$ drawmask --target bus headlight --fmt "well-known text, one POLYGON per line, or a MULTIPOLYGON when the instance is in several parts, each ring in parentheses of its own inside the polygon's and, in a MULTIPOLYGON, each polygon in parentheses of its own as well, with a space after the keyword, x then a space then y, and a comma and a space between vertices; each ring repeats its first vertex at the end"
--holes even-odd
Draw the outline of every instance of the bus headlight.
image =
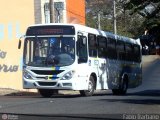
POLYGON ((71 71, 70 71, 63 75, 64 76, 60 79, 63 80, 70 80, 73 76, 75 73, 75 71, 73 70, 71 71))
POLYGON ((24 70, 23 72, 23 76, 27 79, 33 79, 32 76, 28 71, 24 70))

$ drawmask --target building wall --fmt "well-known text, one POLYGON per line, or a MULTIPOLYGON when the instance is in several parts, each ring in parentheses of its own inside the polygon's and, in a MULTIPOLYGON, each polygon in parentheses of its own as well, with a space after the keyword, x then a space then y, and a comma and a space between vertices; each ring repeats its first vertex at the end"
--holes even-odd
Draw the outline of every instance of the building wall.
POLYGON ((34 0, 10 0, 9 2, 4 0, 2 2, 1 0, 0 9, 1 12, 0 17, 0 88, 5 88, 22 89, 22 50, 19 50, 18 47, 18 41, 20 36, 24 34, 28 25, 33 24, 35 23, 34 10, 34 0))
POLYGON ((41 16, 43 11, 41 11, 41 1, 39 0, 34 0, 34 12, 35 18, 34 16, 35 20, 35 24, 39 24, 42 23, 42 16, 41 16))
POLYGON ((85 0, 76 0, 76 3, 75 0, 66 0, 66 5, 67 19, 68 24, 69 23, 73 23, 85 25, 85 0))
MULTIPOLYGON (((45 23, 44 14, 44 3, 47 1, 49 2, 49 0, 15 0, 6 1, 2 0, 0 5, 0 9, 1 13, 0 16, 0 88, 10 88, 15 89, 22 90, 22 64, 23 52, 22 54, 23 46, 19 51, 18 46, 18 41, 20 37, 21 36, 25 34, 26 28, 30 25, 34 24, 45 23)), ((69 23, 74 23, 85 24, 85 7, 84 0, 72 0, 55 0, 55 2, 64 2, 64 10, 60 11, 62 12, 62 21, 60 22, 69 23)))
MULTIPOLYGON (((59 2, 63 2, 64 4, 64 9, 62 10, 60 10, 60 23, 73 23, 85 25, 85 0, 54 0, 54 3, 59 2)), ((43 7, 46 2, 50 3, 49 2, 49 0, 41 0, 41 11, 44 11, 44 7, 43 7)), ((55 22, 57 22, 57 11, 58 10, 54 9, 55 22)), ((42 23, 45 23, 45 13, 42 13, 42 23)))

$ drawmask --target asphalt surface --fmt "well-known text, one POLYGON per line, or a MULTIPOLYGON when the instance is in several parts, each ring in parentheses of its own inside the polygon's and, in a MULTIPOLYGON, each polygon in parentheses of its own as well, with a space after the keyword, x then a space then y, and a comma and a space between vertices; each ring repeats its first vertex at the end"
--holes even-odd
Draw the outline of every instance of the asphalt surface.
POLYGON ((137 88, 128 90, 128 94, 124 96, 116 96, 111 94, 113 93, 109 90, 98 92, 92 97, 82 97, 78 94, 74 94, 58 95, 54 96, 51 98, 43 98, 39 95, 16 95, 0 96, 0 119, 5 120, 11 119, 26 120, 48 120, 52 119, 69 120, 75 120, 73 119, 79 120, 84 119, 88 120, 93 119, 91 120, 112 119, 135 119, 160 120, 160 60, 158 59, 151 64, 143 68, 143 84, 137 88))

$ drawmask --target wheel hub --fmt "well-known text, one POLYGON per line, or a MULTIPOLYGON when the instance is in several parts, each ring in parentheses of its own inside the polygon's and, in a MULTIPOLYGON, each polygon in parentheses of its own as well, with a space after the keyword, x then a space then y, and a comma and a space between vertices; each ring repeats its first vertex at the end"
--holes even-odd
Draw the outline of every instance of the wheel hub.
POLYGON ((89 81, 88 90, 90 93, 93 89, 93 85, 91 81, 89 81))

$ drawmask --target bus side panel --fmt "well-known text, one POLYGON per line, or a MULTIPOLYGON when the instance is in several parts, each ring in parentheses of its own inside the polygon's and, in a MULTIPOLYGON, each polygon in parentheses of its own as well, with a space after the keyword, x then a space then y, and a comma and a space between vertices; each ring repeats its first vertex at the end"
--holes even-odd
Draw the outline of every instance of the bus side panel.
POLYGON ((107 74, 108 79, 107 81, 109 90, 110 89, 118 89, 119 87, 120 82, 124 75, 127 75, 128 77, 128 88, 134 88, 142 84, 142 73, 141 64, 137 63, 128 62, 115 60, 109 60, 108 58, 107 63, 107 74))
POLYGON ((133 88, 137 87, 142 84, 142 71, 141 64, 137 63, 130 65, 130 70, 131 68, 129 75, 129 79, 128 88, 133 88))
POLYGON ((116 60, 107 59, 107 70, 108 80, 107 81, 109 90, 110 89, 118 89, 119 85, 120 77, 121 70, 122 72, 121 62, 116 60))

